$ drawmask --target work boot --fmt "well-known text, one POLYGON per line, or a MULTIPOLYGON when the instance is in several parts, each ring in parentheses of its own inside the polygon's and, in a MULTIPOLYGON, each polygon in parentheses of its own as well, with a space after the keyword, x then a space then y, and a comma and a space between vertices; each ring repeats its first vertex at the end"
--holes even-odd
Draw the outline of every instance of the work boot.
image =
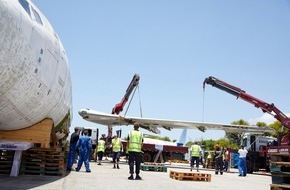
POLYGON ((134 179, 133 175, 130 175, 128 178, 128 180, 133 180, 134 179))
POLYGON ((142 180, 142 178, 138 175, 136 175, 135 180, 142 180))
POLYGON ((120 169, 118 163, 117 165, 117 169, 120 169))

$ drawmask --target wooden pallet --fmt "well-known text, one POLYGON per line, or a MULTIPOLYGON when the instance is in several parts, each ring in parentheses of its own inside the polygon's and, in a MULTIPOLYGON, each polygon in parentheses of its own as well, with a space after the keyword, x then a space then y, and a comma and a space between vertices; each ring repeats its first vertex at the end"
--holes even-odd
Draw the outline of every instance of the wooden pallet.
POLYGON ((290 186, 289 185, 275 184, 271 184, 270 190, 290 190, 290 186))
POLYGON ((171 171, 170 172, 170 178, 172 178, 178 180, 184 180, 197 181, 201 181, 210 182, 211 180, 211 174, 199 173, 195 173, 191 172, 189 173, 185 172, 171 171))
POLYGON ((280 185, 281 184, 290 186, 290 162, 276 161, 272 161, 271 163, 271 167, 272 183, 280 185))
POLYGON ((64 152, 57 148, 33 148, 23 152, 21 167, 20 173, 24 175, 55 175, 62 176, 66 174, 66 166, 64 152))
POLYGON ((144 162, 144 165, 148 165, 159 166, 163 166, 166 164, 162 163, 148 162, 144 162))
POLYGON ((163 172, 167 172, 167 168, 166 166, 158 165, 141 165, 141 170, 146 171, 152 171, 163 172))
POLYGON ((16 151, 8 150, 0 150, 0 174, 10 174, 13 162, 14 152, 16 151))
POLYGON ((271 166, 270 166, 272 178, 271 190, 290 190, 290 156, 288 151, 284 151, 278 152, 280 151, 276 152, 271 152, 269 153, 271 160, 271 166))
POLYGON ((170 163, 180 163, 187 164, 190 162, 187 160, 169 160, 170 163))

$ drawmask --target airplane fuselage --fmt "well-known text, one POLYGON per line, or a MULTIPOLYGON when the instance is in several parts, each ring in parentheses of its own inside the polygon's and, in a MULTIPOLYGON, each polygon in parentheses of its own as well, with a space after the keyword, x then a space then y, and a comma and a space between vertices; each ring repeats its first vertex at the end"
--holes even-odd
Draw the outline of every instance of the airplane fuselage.
POLYGON ((30 0, 0 0, 0 42, 1 46, 0 51, 0 130, 15 130, 31 126, 46 118, 52 118, 56 127, 65 117, 70 118, 72 114, 72 102, 71 79, 69 67, 66 53, 58 36, 46 18, 30 0))

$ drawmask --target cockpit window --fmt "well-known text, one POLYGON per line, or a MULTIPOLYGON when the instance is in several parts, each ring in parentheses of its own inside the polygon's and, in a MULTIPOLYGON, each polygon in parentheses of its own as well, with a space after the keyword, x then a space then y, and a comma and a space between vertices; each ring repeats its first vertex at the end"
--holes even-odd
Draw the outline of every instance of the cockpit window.
POLYGON ((35 18, 38 23, 42 25, 42 21, 40 17, 40 16, 36 10, 32 7, 32 8, 34 15, 35 18))
POLYGON ((29 7, 29 3, 25 0, 19 0, 19 2, 24 9, 31 18, 31 13, 29 7))

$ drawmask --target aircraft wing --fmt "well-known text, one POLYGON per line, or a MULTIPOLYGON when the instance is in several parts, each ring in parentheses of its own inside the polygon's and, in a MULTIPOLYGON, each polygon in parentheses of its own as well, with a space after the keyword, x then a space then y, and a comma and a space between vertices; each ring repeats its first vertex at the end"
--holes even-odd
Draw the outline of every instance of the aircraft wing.
POLYGON ((174 128, 181 129, 198 129, 203 132, 207 130, 223 130, 226 132, 234 133, 238 133, 247 132, 255 134, 261 134, 265 132, 274 133, 274 129, 267 127, 263 127, 243 125, 222 124, 216 123, 199 122, 189 121, 174 120, 160 119, 149 118, 131 117, 124 117, 117 115, 109 114, 88 109, 81 109, 78 114, 84 119, 88 121, 103 125, 110 126, 121 126, 126 125, 124 126, 132 125, 136 122, 139 123, 140 127, 155 133, 159 134, 160 132, 158 128, 163 128, 169 130, 174 128))

